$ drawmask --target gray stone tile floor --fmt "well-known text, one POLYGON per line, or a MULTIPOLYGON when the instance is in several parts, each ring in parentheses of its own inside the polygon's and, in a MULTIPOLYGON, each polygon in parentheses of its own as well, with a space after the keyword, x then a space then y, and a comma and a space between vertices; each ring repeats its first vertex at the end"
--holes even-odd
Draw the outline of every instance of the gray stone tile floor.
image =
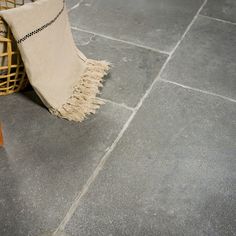
POLYGON ((32 90, 0 98, 0 119, 3 123, 5 146, 0 149, 0 236, 134 236, 163 236, 227 236, 236 235, 236 42, 235 0, 73 0, 66 0, 72 31, 76 44, 88 57, 109 60, 113 65, 110 75, 106 79, 101 96, 107 103, 95 115, 91 115, 84 123, 74 123, 59 119, 49 114, 32 90))
POLYGON ((236 59, 235 61, 236 53, 236 25, 229 24, 217 21, 216 20, 199 16, 182 42, 175 52, 174 56, 169 62, 162 74, 161 78, 176 82, 182 84, 228 97, 236 100, 236 59))

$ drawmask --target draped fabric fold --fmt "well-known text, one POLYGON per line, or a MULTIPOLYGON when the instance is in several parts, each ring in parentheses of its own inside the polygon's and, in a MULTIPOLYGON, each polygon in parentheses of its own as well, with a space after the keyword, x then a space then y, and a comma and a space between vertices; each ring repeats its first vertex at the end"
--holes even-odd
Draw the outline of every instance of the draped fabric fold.
POLYGON ((21 54, 30 83, 38 95, 51 113, 66 119, 76 121, 83 121, 90 113, 94 113, 103 102, 97 96, 99 89, 102 85, 103 77, 108 73, 109 67, 109 63, 105 61, 99 61, 88 59, 75 45, 71 32, 64 0, 39 0, 35 2, 26 4, 20 7, 0 12, 0 16, 5 20, 10 27, 16 41, 21 54))

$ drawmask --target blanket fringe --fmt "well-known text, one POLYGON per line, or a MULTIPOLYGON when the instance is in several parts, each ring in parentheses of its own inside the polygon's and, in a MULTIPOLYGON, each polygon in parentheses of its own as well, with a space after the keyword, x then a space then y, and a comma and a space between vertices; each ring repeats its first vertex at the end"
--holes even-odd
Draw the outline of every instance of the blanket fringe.
POLYGON ((67 120, 80 122, 84 120, 90 113, 94 114, 96 111, 104 102, 96 96, 99 92, 99 88, 103 86, 102 83, 103 78, 108 72, 111 65, 107 62, 103 61, 99 61, 87 59, 86 64, 86 68, 80 79, 78 84, 74 88, 73 94, 61 108, 57 109, 52 109, 54 108, 49 109, 51 113, 61 118, 67 119, 67 120))

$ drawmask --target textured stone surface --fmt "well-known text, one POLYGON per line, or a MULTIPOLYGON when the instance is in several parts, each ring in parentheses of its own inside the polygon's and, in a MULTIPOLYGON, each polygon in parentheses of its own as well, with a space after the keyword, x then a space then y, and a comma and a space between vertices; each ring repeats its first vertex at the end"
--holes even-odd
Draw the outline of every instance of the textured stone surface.
POLYGON ((217 18, 224 20, 230 21, 236 23, 236 1, 234 0, 208 0, 206 5, 201 13, 201 14, 217 18))
POLYGON ((65 214, 76 195, 93 171, 106 150, 112 143, 120 131, 130 114, 130 112, 118 106, 107 104, 94 116, 82 123, 69 122, 52 116, 41 104, 35 96, 31 93, 27 93, 27 97, 19 94, 0 98, 0 115, 3 125, 5 144, 5 148, 0 148, 0 220, 1 224, 0 231, 0 236, 23 236, 27 235, 34 236, 38 235, 42 232, 53 230, 63 218, 65 214), (34 100, 38 103, 32 102, 32 95, 34 100))
POLYGON ((88 58, 107 60, 113 64, 108 77, 106 78, 102 92, 102 98, 108 99, 118 103, 123 103, 134 108, 140 99, 144 94, 157 75, 167 56, 162 54, 138 47, 97 36, 79 31, 73 29, 73 35, 78 48, 84 52, 88 58))
MULTIPOLYGON (((66 233, 73 236, 132 236, 174 235, 179 236, 229 236, 236 235, 235 221, 236 215, 236 173, 236 121, 235 84, 236 32, 235 25, 200 16, 190 28, 165 69, 162 78, 227 97, 232 99, 225 99, 158 81, 144 102, 115 148, 110 154, 105 165, 77 206, 76 211, 66 226, 66 233)), ((182 36, 202 4, 203 0, 84 0, 82 4, 70 12, 70 18, 72 25, 101 35, 100 36, 79 31, 73 31, 75 40, 79 48, 90 58, 107 59, 113 63, 113 67, 102 91, 102 97, 112 101, 103 106, 99 112, 81 124, 73 123, 51 116, 33 93, 18 94, 0 98, 0 119, 3 123, 5 143, 5 148, 0 149, 0 236, 62 236, 52 234, 64 218, 75 198, 93 172, 104 153, 109 149, 130 116, 131 112, 116 102, 134 107, 154 80, 166 58, 165 55, 146 48, 150 47, 170 52, 182 36), (146 46, 145 48, 134 46, 138 44, 146 46), (123 40, 131 42, 126 44, 123 40)), ((208 1, 201 14, 235 22, 235 1, 231 0, 208 1)), ((77 4, 80 0, 65 0, 69 9, 77 4)))
POLYGON ((79 7, 70 12, 70 16, 71 24, 80 28, 103 34, 155 48, 166 51, 171 51, 174 47, 200 7, 204 0, 149 0, 148 2, 145 0, 108 0, 84 0, 79 7))
POLYGON ((236 99, 236 39, 236 25, 228 24, 209 19, 203 17, 199 17, 174 55, 173 58, 165 69, 161 77, 165 79, 177 82, 186 85, 215 93, 235 99, 236 99))
POLYGON ((56 234, 51 232, 47 233, 45 233, 39 236, 71 236, 67 234, 68 233, 62 232, 57 232, 56 234))
POLYGON ((69 10, 81 1, 79 0, 66 0, 66 6, 68 10, 69 10))
POLYGON ((235 161, 236 147, 235 143, 236 137, 236 104, 211 96, 191 91, 165 83, 159 82, 145 102, 111 155, 100 174, 85 197, 81 201, 76 213, 72 218, 67 227, 67 231, 74 236, 105 235, 184 235, 192 236, 207 235, 234 235, 236 228, 235 222, 236 210, 236 175, 235 171, 236 165, 235 161))

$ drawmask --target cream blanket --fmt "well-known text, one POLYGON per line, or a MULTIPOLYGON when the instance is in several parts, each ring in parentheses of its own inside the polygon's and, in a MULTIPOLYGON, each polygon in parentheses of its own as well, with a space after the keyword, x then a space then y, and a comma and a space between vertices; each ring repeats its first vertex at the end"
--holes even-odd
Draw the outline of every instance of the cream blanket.
POLYGON ((30 83, 43 102, 53 114, 65 119, 77 121, 81 121, 89 114, 95 112, 102 102, 96 95, 102 85, 101 82, 104 75, 106 75, 110 65, 104 61, 98 61, 87 59, 76 47, 73 40, 71 32, 64 0, 40 0, 33 3, 30 3, 20 7, 0 12, 0 14, 10 27, 17 42, 26 70, 30 83))

